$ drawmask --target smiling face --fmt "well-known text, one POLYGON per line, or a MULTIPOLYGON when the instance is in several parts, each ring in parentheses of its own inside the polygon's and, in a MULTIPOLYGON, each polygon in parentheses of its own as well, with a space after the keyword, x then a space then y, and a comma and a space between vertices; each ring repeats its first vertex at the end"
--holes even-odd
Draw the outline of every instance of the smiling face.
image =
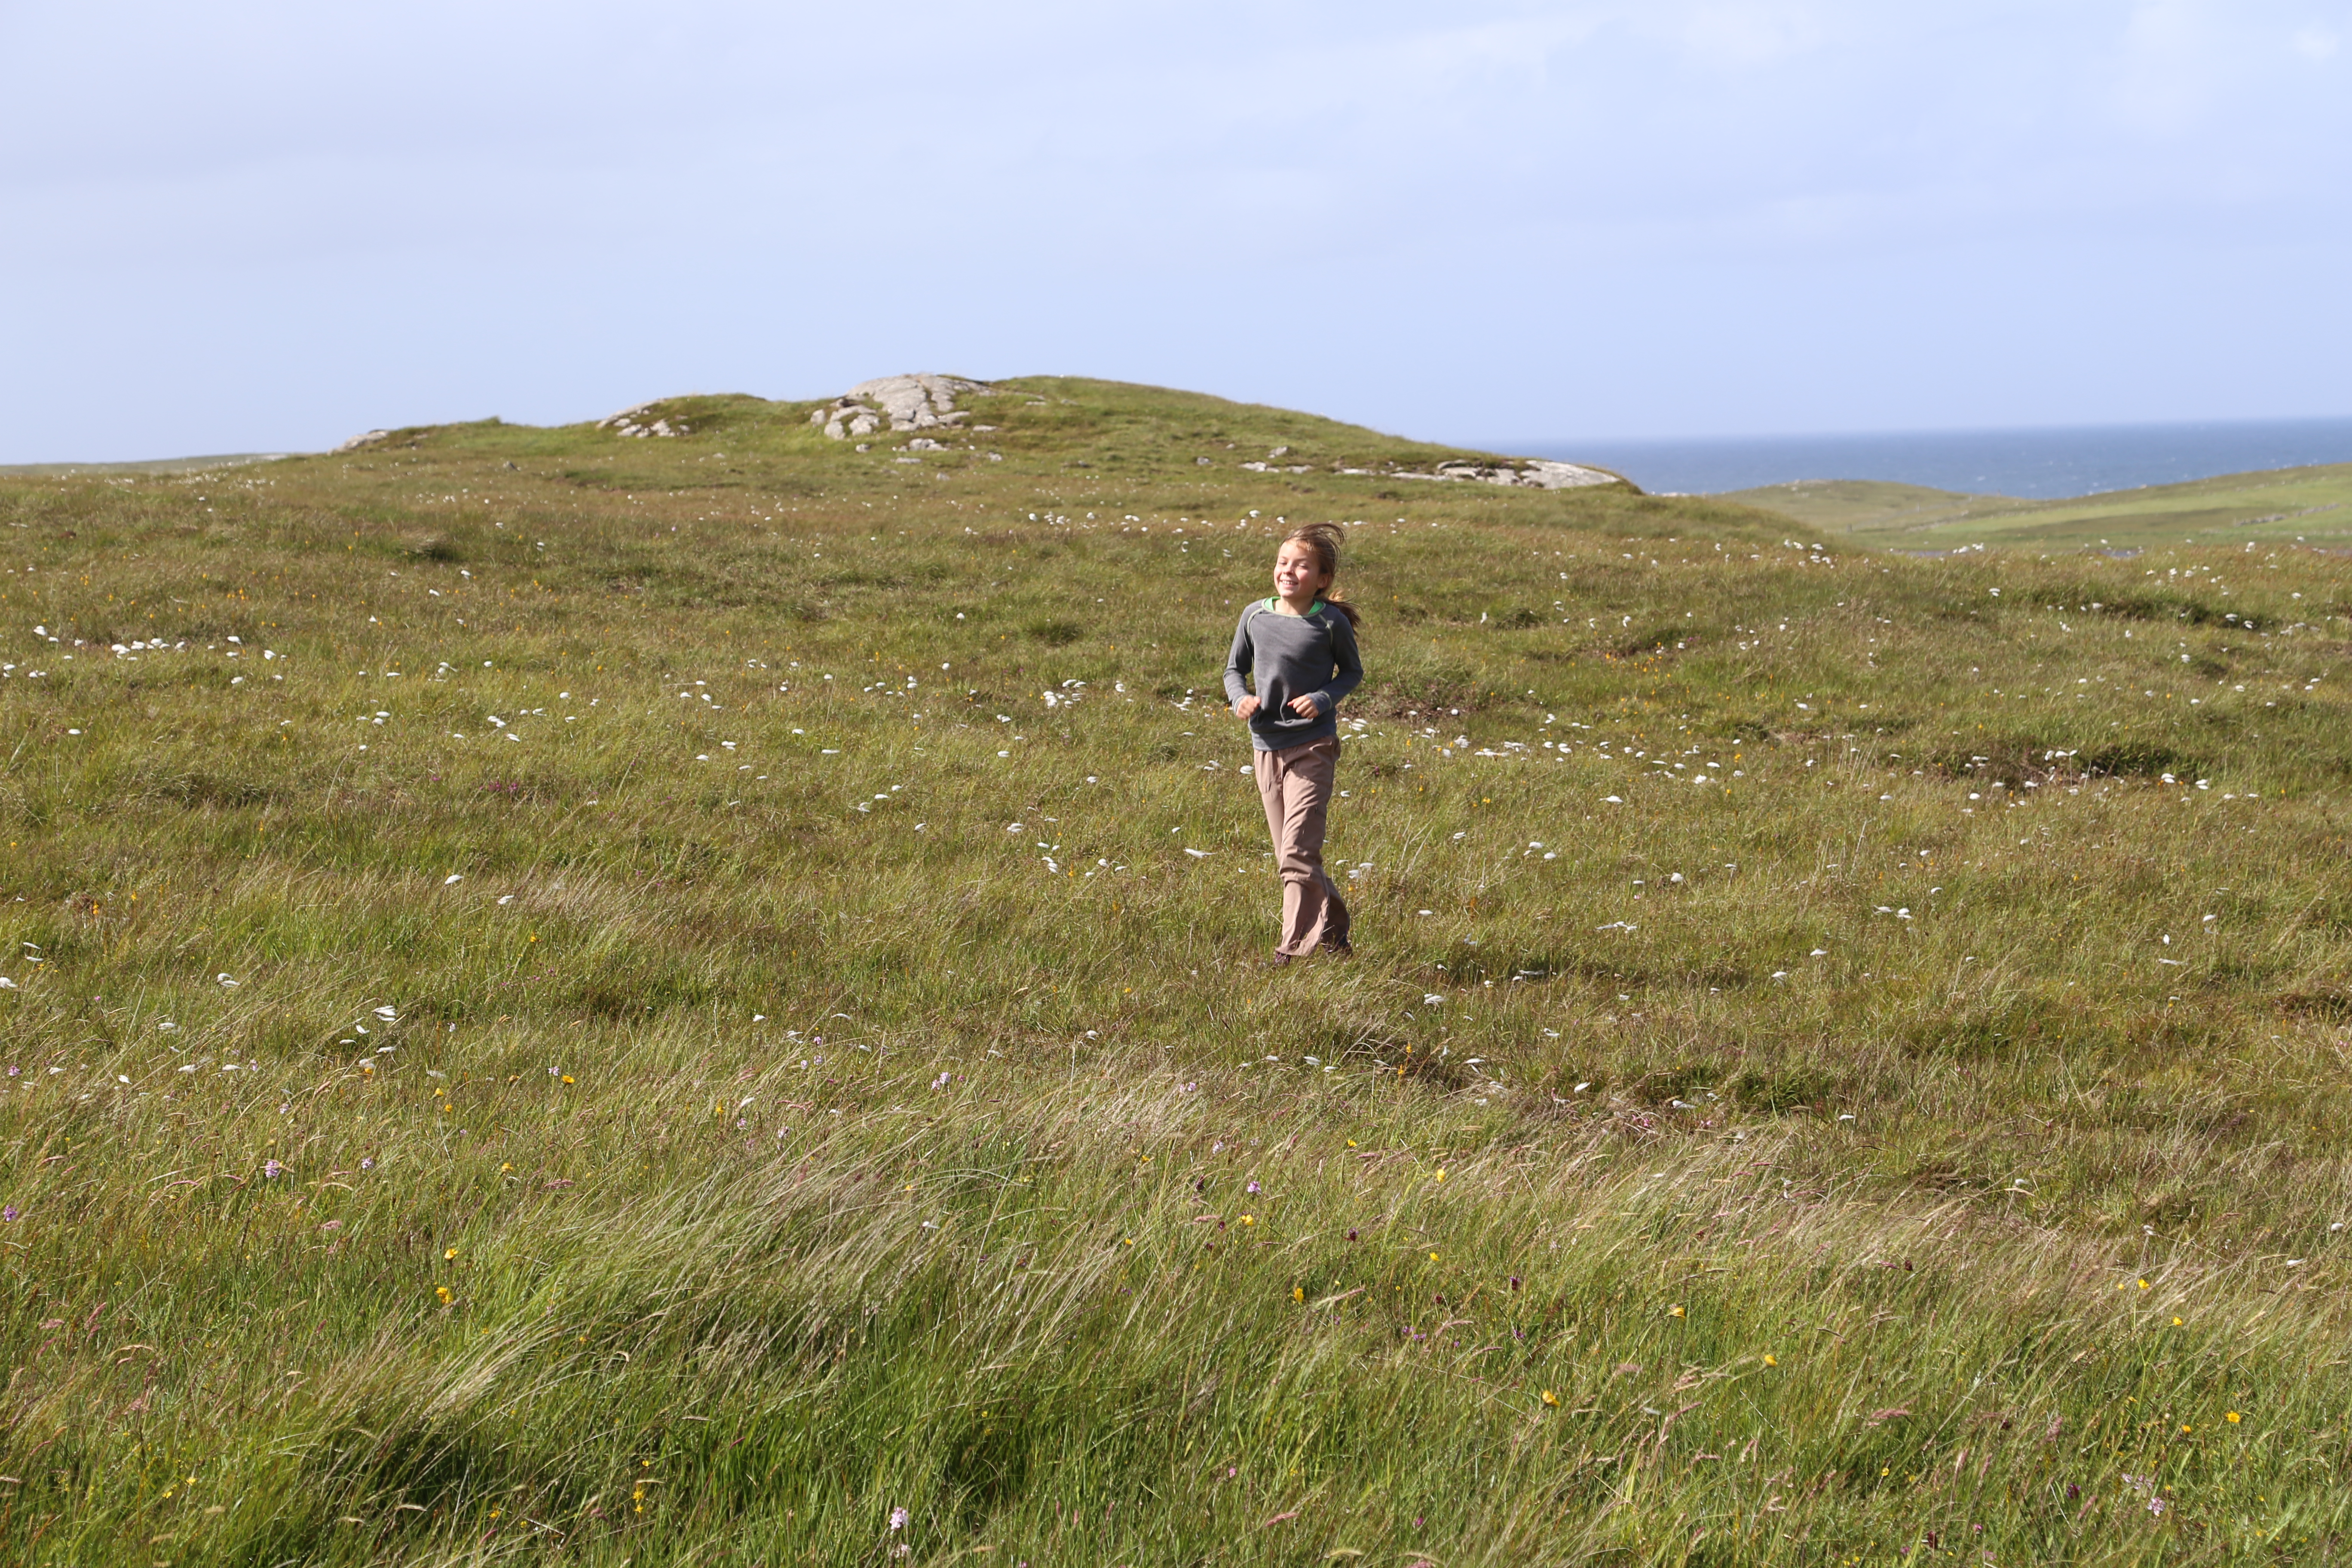
POLYGON ((1295 609, 1306 609, 1331 583, 1331 575, 1321 569, 1316 550, 1305 542, 1290 541, 1280 546, 1274 570, 1274 584, 1277 595, 1295 609))

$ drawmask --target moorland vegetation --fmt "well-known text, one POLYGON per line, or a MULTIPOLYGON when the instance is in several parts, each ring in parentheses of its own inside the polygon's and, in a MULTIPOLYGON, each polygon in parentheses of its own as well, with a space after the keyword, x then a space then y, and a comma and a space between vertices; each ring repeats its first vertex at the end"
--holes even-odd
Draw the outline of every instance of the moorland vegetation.
POLYGON ((2113 555, 2024 548, 1882 555, 1719 501, 1397 479, 1455 455, 1297 414, 1096 381, 1002 382, 961 429, 828 440, 804 404, 681 397, 646 413, 682 436, 476 423, 387 432, 348 452, 177 472, 89 469, 0 477, 0 1555, 25 1563, 1803 1563, 2310 1561, 2344 1550, 2352 900, 2344 879, 2352 589, 2341 557, 2275 539, 2113 555), (1344 522, 1370 678, 1350 702, 1330 857, 1356 907, 1356 959, 1260 970, 1277 896, 1242 731, 1216 696, 1223 647, 1286 521, 1344 522))

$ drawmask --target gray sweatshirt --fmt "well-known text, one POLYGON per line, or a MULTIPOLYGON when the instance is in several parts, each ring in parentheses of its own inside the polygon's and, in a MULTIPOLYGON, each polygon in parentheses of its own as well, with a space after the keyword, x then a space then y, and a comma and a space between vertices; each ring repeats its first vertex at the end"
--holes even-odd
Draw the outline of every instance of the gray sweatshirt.
POLYGON ((1363 676, 1352 625, 1345 614, 1318 600, 1305 616, 1293 616, 1278 608, 1276 599, 1255 600, 1240 616, 1223 679, 1230 703, 1237 705, 1250 691, 1244 677, 1252 679, 1262 707, 1248 721, 1255 749, 1268 752, 1285 750, 1336 735, 1336 704, 1360 684, 1363 676), (1315 698, 1316 716, 1305 719, 1288 710, 1288 701, 1303 694, 1315 698))

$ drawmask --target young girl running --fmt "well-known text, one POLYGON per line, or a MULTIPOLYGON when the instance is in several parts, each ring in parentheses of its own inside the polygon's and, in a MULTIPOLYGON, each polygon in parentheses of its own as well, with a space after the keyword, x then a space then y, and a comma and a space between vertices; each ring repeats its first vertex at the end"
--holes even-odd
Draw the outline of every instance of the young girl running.
POLYGON ((1282 927, 1270 963, 1280 966, 1318 949, 1339 957, 1351 954, 1349 910, 1321 861, 1327 815, 1340 749, 1335 707, 1363 678, 1354 634, 1360 613, 1330 590, 1339 567, 1340 531, 1330 523, 1294 527, 1279 548, 1274 569, 1275 597, 1251 603, 1239 618, 1223 679, 1234 713, 1249 723, 1256 777, 1284 884, 1282 927))

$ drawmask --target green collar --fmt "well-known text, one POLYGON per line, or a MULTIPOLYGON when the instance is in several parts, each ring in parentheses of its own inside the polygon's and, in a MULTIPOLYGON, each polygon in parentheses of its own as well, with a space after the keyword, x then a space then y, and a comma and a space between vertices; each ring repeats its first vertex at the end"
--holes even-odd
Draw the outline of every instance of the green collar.
MULTIPOLYGON (((1312 603, 1309 610, 1299 618, 1321 613, 1327 607, 1324 601, 1318 599, 1312 603)), ((1271 613, 1282 613, 1276 608, 1280 602, 1277 596, 1269 596, 1265 602, 1265 608, 1271 613)))

